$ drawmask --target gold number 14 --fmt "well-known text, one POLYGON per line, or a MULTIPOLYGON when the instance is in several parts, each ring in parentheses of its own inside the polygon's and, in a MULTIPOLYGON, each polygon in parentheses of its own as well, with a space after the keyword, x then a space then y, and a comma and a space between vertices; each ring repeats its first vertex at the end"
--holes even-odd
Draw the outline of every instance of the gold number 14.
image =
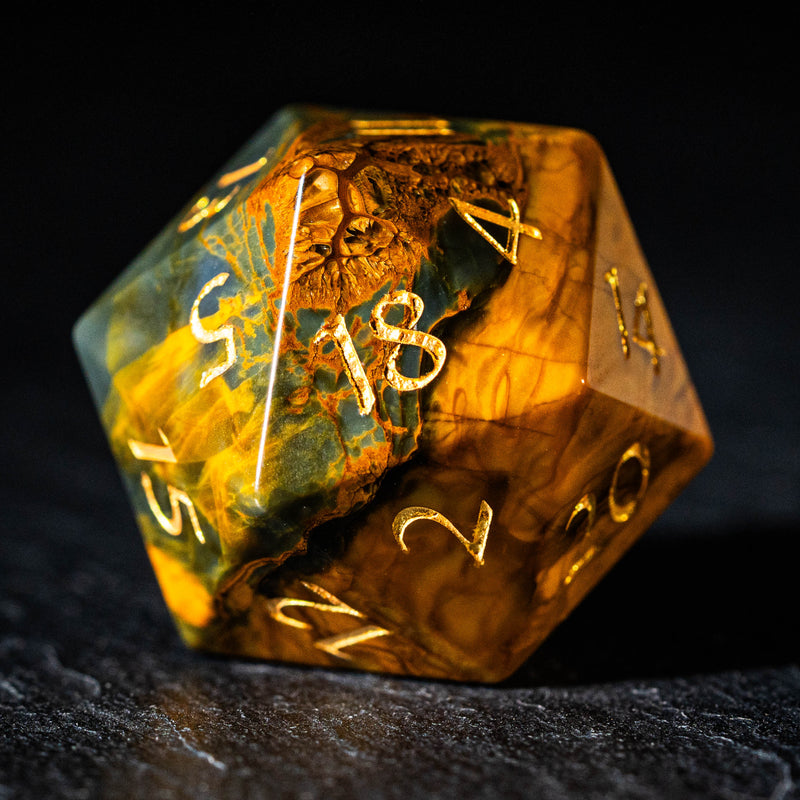
POLYGON ((633 334, 629 334, 625 321, 623 312, 618 271, 615 266, 604 274, 604 280, 610 285, 612 289, 622 350, 626 358, 630 358, 630 341, 646 350, 651 355, 651 363, 657 375, 660 368, 660 359, 666 352, 656 343, 654 328, 648 302, 647 285, 643 282, 639 285, 634 303, 635 313, 634 319, 633 334), (644 322, 645 332, 644 336, 640 336, 639 331, 640 319, 644 322))

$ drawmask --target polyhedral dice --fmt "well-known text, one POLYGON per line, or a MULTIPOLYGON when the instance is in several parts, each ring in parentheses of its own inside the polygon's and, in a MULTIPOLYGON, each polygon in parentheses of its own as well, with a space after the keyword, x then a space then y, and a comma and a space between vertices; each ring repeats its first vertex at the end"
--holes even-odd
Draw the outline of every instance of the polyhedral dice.
POLYGON ((75 341, 168 608, 189 645, 227 654, 456 679, 494 681, 509 675, 569 612, 708 460, 713 444, 667 316, 603 154, 591 137, 579 131, 513 123, 391 117, 298 107, 282 111, 210 182, 78 322, 75 341))

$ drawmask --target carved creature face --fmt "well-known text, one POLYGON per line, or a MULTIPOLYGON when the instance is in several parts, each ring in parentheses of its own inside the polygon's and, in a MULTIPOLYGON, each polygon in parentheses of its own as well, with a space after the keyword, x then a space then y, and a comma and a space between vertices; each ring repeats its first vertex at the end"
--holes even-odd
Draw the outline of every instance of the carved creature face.
MULTIPOLYGON (((274 206, 285 215, 294 212, 297 192, 302 181, 302 196, 294 245, 292 293, 307 306, 331 309, 341 313, 368 298, 390 278, 411 277, 418 265, 424 247, 406 229, 392 202, 391 176, 362 156, 351 152, 326 153, 307 156, 274 186, 278 201, 274 206)), ((279 241, 276 253, 288 250, 288 242, 279 241)))

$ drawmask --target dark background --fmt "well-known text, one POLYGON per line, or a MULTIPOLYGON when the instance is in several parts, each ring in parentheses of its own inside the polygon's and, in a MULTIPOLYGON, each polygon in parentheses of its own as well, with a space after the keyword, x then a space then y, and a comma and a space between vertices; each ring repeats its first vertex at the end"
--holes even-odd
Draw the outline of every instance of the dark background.
POLYGON ((798 176, 796 44, 787 21, 766 16, 664 14, 492 3, 477 9, 411 2, 393 7, 361 4, 235 8, 191 6, 151 15, 138 4, 91 14, 74 9, 6 21, 2 115, 3 219, 2 318, 0 609, 0 796, 110 797, 564 797, 800 797, 800 681, 797 612, 800 470, 797 180, 798 176), (216 169, 279 107, 294 102, 583 127, 595 135, 606 151, 672 320, 718 445, 713 462, 520 673, 499 687, 470 686, 214 659, 184 650, 166 614, 71 347, 71 324, 216 169))

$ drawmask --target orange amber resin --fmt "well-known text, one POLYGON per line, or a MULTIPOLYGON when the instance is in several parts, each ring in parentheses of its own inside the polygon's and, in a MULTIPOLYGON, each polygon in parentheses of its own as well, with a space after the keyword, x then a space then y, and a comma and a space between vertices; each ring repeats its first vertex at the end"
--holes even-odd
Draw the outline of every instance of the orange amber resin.
POLYGON ((464 680, 498 681, 516 669, 677 495, 712 455, 710 434, 656 287, 603 154, 592 137, 578 131, 513 123, 367 116, 302 107, 284 110, 221 171, 76 325, 76 342, 165 597, 183 636, 191 646, 232 654, 464 680))

